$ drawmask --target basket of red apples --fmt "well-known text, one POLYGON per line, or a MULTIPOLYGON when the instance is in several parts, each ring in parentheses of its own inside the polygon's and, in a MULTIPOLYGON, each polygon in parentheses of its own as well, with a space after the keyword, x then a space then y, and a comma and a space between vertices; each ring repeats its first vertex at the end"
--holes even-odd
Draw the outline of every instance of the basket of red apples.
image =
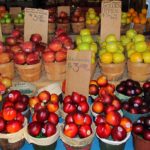
POLYGON ((48 9, 49 13, 48 24, 48 33, 50 33, 50 34, 55 32, 56 26, 56 22, 55 24, 56 20, 56 8, 53 7, 48 9))
POLYGON ((64 118, 68 115, 66 114, 74 113, 78 111, 82 113, 89 113, 89 105, 86 97, 85 96, 80 94, 76 92, 72 92, 72 94, 70 95, 65 96, 63 100, 63 102, 61 106, 60 113, 62 118, 64 118))
POLYGON ((69 14, 66 13, 68 12, 62 11, 58 14, 57 23, 57 29, 61 28, 62 29, 66 32, 68 32, 66 33, 70 32, 70 23, 69 14))
POLYGON ((80 33, 80 29, 81 30, 85 28, 85 17, 81 9, 82 8, 77 7, 77 8, 73 13, 73 14, 71 18, 71 24, 73 33, 80 33))
POLYGON ((13 106, 13 103, 7 101, 7 103, 4 103, 4 104, 1 111, 0 122, 0 148, 3 149, 7 149, 11 150, 20 149, 22 148, 25 142, 24 135, 24 130, 27 125, 27 120, 21 112, 17 111, 17 109, 13 106))
POLYGON ((99 139, 100 143, 100 149, 103 150, 124 150, 125 144, 129 138, 131 134, 132 127, 132 123, 131 120, 125 117, 121 116, 119 112, 115 111, 111 111, 105 114, 99 114, 95 119, 95 123, 97 127, 96 130, 96 134, 99 139))
POLYGON ((42 70, 41 53, 45 48, 45 45, 41 43, 42 39, 41 35, 37 33, 31 35, 30 41, 22 42, 24 43, 20 44, 20 50, 17 50, 17 52, 15 52, 13 56, 16 69, 17 74, 18 74, 21 79, 21 80, 25 81, 30 82, 36 81, 40 79, 42 70))
POLYGON ((93 123, 92 125, 92 120, 89 114, 87 114, 80 112, 73 112, 75 113, 71 113, 66 116, 64 124, 61 124, 60 129, 60 137, 63 142, 66 149, 69 150, 90 150, 91 148, 92 142, 95 135, 95 127, 93 123))
POLYGON ((55 149, 57 140, 59 136, 59 127, 58 123, 59 119, 57 115, 57 114, 50 112, 46 109, 43 109, 36 111, 36 115, 33 115, 32 119, 32 123, 31 121, 26 128, 25 133, 25 139, 26 139, 28 143, 32 143, 33 147, 35 150, 39 150, 44 149, 44 150, 48 149, 53 150, 55 149))
POLYGON ((145 150, 149 150, 150 144, 150 115, 146 117, 141 117, 136 120, 133 124, 132 135, 133 133, 133 142, 135 150, 141 150, 141 148, 145 150))
POLYGON ((42 91, 35 96, 30 97, 29 101, 29 105, 31 109, 31 114, 32 112, 33 116, 36 116, 36 112, 43 109, 48 109, 46 110, 50 113, 55 113, 59 114, 59 96, 57 94, 51 93, 45 90, 43 91, 42 91))
POLYGON ((73 49, 74 47, 73 41, 72 40, 67 34, 64 30, 60 29, 58 29, 55 34, 55 35, 51 41, 48 45, 48 46, 42 54, 43 62, 44 62, 44 66, 46 73, 47 78, 50 80, 56 81, 60 81, 65 79, 66 71, 66 63, 67 51, 73 49))
POLYGON ((126 79, 128 80, 124 80, 119 83, 116 87, 116 89, 115 93, 118 98, 122 100, 120 101, 126 101, 131 97, 135 96, 142 95, 143 91, 141 86, 139 82, 137 81, 135 81, 131 79, 126 79))

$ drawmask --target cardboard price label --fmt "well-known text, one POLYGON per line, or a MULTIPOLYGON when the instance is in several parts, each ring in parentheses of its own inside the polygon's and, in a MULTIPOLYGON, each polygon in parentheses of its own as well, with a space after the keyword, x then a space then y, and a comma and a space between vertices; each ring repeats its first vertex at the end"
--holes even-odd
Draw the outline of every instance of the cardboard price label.
POLYGON ((11 15, 13 18, 17 17, 18 13, 22 12, 21 11, 21 7, 10 7, 9 11, 11 15))
POLYGON ((71 95, 73 91, 78 92, 80 94, 85 95, 88 99, 89 91, 89 85, 91 73, 91 51, 75 51, 71 50, 67 52, 67 57, 66 74, 66 95, 71 95))
POLYGON ((102 1, 101 14, 101 40, 104 41, 105 37, 109 34, 115 34, 118 40, 120 39, 120 35, 121 19, 121 1, 102 1))
POLYGON ((49 15, 48 10, 41 9, 29 8, 25 8, 25 17, 24 34, 24 39, 25 41, 29 41, 31 35, 35 33, 39 33, 42 37, 42 42, 47 43, 48 41, 48 13, 49 15))

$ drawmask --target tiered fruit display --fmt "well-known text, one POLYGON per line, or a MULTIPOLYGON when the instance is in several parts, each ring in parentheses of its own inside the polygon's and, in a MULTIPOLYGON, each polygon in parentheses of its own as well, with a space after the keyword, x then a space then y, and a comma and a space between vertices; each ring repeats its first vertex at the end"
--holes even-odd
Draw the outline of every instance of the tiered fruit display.
POLYGON ((58 14, 57 23, 63 23, 64 24, 69 23, 70 19, 67 13, 68 12, 62 11, 58 14))
POLYGON ((96 42, 94 42, 94 40, 89 29, 85 28, 86 29, 82 29, 80 32, 80 35, 77 35, 75 41, 75 42, 77 46, 76 50, 81 51, 86 51, 90 50, 92 53, 91 63, 94 64, 96 61, 96 54, 98 50, 98 47, 96 42))
POLYGON ((3 18, 4 16, 7 12, 6 7, 2 5, 0 5, 0 18, 3 18))
POLYGON ((133 96, 137 96, 141 94, 142 94, 143 91, 141 85, 140 87, 140 83, 131 79, 126 79, 128 80, 124 80, 119 83, 116 87, 116 90, 118 93, 128 97, 128 98, 133 96))
POLYGON ((85 22, 85 18, 83 13, 81 9, 82 8, 77 7, 77 8, 73 13, 71 17, 71 22, 76 23, 81 22, 85 22))
POLYGON ((41 92, 36 96, 31 97, 29 100, 29 105, 33 110, 34 108, 34 112, 33 119, 35 115, 36 117, 37 111, 41 110, 46 109, 49 111, 47 112, 53 113, 57 112, 59 108, 59 96, 56 94, 51 94, 47 91, 43 91, 41 92))
POLYGON ((131 21, 130 17, 129 17, 127 12, 122 12, 121 15, 121 25, 126 25, 131 23, 131 21))
POLYGON ((124 46, 126 46, 127 54, 128 57, 131 62, 136 63, 142 63, 142 62, 146 63, 150 63, 150 52, 149 47, 146 42, 145 39, 144 35, 140 34, 136 34, 138 33, 133 29, 131 29, 126 32, 126 35, 121 37, 121 41, 124 46))
POLYGON ((73 92, 72 95, 68 95, 64 97, 63 102, 63 111, 68 114, 73 113, 79 112, 84 113, 88 113, 89 111, 89 105, 85 96, 80 94, 76 92, 73 92))
POLYGON ((24 22, 24 12, 19 12, 21 13, 18 13, 16 18, 14 18, 14 24, 22 24, 23 26, 24 22))
POLYGON ((125 61, 124 49, 121 43, 122 42, 117 41, 117 39, 114 34, 112 34, 108 35, 105 39, 105 41, 101 43, 101 51, 100 49, 99 54, 100 62, 105 64, 109 64, 113 63, 116 64, 121 63, 125 61))
POLYGON ((134 24, 146 24, 147 20, 146 18, 147 12, 148 11, 144 8, 142 9, 140 13, 138 13, 138 12, 133 9, 135 8, 130 8, 127 13, 127 15, 131 20, 134 24))
POLYGON ((56 32, 56 33, 54 37, 48 45, 48 48, 43 52, 42 57, 45 63, 46 62, 61 62, 66 61, 67 53, 67 51, 73 49, 74 47, 73 41, 72 40, 68 35, 68 34, 61 29, 58 29, 56 32))
POLYGON ((97 114, 105 113, 109 113, 111 111, 119 111, 121 108, 121 104, 120 100, 116 97, 114 91, 115 93, 115 86, 112 84, 108 83, 108 81, 106 77, 107 76, 100 75, 102 76, 99 76, 97 80, 92 80, 90 81, 89 90, 89 94, 93 96, 94 95, 98 95, 95 99, 94 97, 94 102, 91 107, 92 114, 95 116, 99 115, 97 114))
POLYGON ((87 12, 86 13, 86 24, 89 25, 95 25, 99 23, 100 19, 100 18, 97 14, 94 8, 89 8, 87 12))
POLYGON ((12 23, 12 19, 10 14, 8 13, 7 13, 0 19, 0 23, 3 24, 11 24, 12 23))
POLYGON ((93 132, 92 130, 91 123, 92 125, 92 120, 90 116, 90 115, 79 112, 75 112, 75 113, 68 114, 65 119, 65 124, 63 130, 64 135, 68 136, 66 137, 75 138, 79 137, 81 138, 85 138, 89 137, 92 133, 93 132))
POLYGON ((145 140, 150 141, 150 116, 146 116, 148 117, 141 117, 136 121, 133 123, 133 130, 132 130, 134 134, 138 135, 138 136, 143 138, 145 140))
POLYGON ((121 141, 130 136, 127 135, 129 135, 132 129, 132 124, 131 120, 125 117, 120 117, 122 116, 118 113, 120 112, 115 111, 111 111, 109 112, 105 115, 98 115, 96 118, 95 122, 97 126, 96 131, 98 137, 104 139, 102 138, 109 139, 109 141, 112 137, 113 141, 121 141))

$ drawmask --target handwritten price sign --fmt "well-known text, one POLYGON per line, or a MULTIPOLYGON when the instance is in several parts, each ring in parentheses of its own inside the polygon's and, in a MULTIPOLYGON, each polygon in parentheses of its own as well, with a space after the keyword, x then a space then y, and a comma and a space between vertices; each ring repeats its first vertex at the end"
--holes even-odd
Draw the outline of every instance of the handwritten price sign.
POLYGON ((118 39, 120 39, 120 33, 121 17, 121 1, 102 1, 101 18, 101 39, 104 40, 107 35, 110 34, 115 34, 118 39))
POLYGON ((47 43, 48 39, 48 10, 39 9, 29 8, 25 8, 25 26, 24 28, 25 32, 24 30, 25 37, 24 35, 25 41, 28 41, 30 38, 31 34, 37 33, 41 34, 43 40, 42 41, 46 43, 47 43))
POLYGON ((79 51, 81 52, 75 51, 70 51, 72 50, 68 51, 67 56, 66 74, 66 95, 70 94, 74 91, 78 92, 88 97, 89 84, 91 73, 91 52, 89 51, 79 51))

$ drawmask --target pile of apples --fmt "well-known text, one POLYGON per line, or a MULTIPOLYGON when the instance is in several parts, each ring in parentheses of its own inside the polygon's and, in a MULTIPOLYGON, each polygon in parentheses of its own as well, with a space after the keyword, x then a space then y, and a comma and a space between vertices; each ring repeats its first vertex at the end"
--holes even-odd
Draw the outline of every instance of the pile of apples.
POLYGON ((94 64, 96 61, 96 54, 98 50, 98 47, 96 42, 94 42, 94 40, 89 29, 85 28, 86 29, 82 29, 80 32, 80 35, 77 35, 75 41, 75 42, 77 46, 78 47, 74 50, 81 51, 89 51, 89 49, 92 53, 91 64, 94 64))
POLYGON ((48 45, 48 46, 44 52, 42 53, 42 57, 44 61, 44 62, 48 63, 49 62, 61 62, 66 61, 67 53, 67 51, 73 49, 74 47, 73 41, 72 40, 64 30, 60 29, 59 28, 56 32, 55 36, 54 37, 48 45))
POLYGON ((6 7, 2 5, 0 5, 0 18, 4 17, 4 16, 7 12, 6 7))
POLYGON ((21 12, 16 15, 18 16, 14 18, 14 24, 22 24, 23 26, 24 22, 24 12, 21 12))
POLYGON ((109 139, 111 138, 115 141, 121 141, 123 140, 128 136, 126 135, 132 131, 132 124, 131 120, 125 117, 122 117, 119 112, 115 111, 111 111, 106 114, 104 115, 101 114, 96 117, 95 121, 96 127, 97 125, 96 132, 98 137, 101 138, 109 139))
POLYGON ((149 106, 150 104, 150 81, 146 81, 143 85, 144 98, 149 106))
POLYGON ((115 86, 112 84, 108 83, 108 81, 106 77, 107 76, 100 75, 102 76, 99 76, 97 80, 92 80, 90 81, 89 90, 89 94, 92 95, 98 95, 94 100, 93 104, 92 105, 91 110, 94 115, 95 116, 96 116, 101 113, 109 113, 111 111, 119 111, 121 108, 121 104, 120 100, 116 97, 114 91, 115 93, 115 86))
POLYGON ((76 113, 77 111, 83 113, 88 113, 89 111, 89 105, 85 96, 80 94, 76 92, 72 92, 72 95, 68 95, 64 97, 63 102, 63 111, 68 114, 72 113, 76 113))
POLYGON ((54 8, 50 8, 49 10, 48 8, 49 14, 48 22, 51 23, 55 23, 56 19, 56 9, 54 8))
POLYGON ((126 35, 122 36, 121 37, 121 41, 122 45, 124 45, 125 46, 127 51, 127 55, 130 61, 134 63, 150 63, 150 49, 145 40, 145 39, 144 35, 140 34, 136 34, 138 33, 133 29, 131 29, 126 32, 126 35))
POLYGON ((86 13, 86 24, 89 25, 95 25, 99 23, 100 19, 100 18, 97 14, 94 8, 89 8, 87 12, 86 13))
POLYGON ((131 23, 131 21, 130 17, 129 17, 127 12, 122 12, 121 15, 121 25, 126 25, 131 23))
POLYGON ((150 116, 146 116, 148 117, 141 117, 136 121, 133 123, 133 130, 132 128, 133 133, 139 136, 148 141, 150 141, 150 116))
POLYGON ((68 12, 62 11, 58 14, 57 23, 61 23, 66 24, 70 22, 70 18, 68 14, 66 13, 68 12))
POLYGON ((129 17, 131 21, 135 24, 146 24, 147 20, 146 17, 147 13, 147 9, 143 8, 139 14, 137 11, 136 12, 134 8, 130 8, 127 13, 128 19, 129 17))
POLYGON ((143 91, 141 85, 140 87, 140 83, 137 81, 135 81, 131 79, 126 79, 128 80, 124 80, 119 83, 116 87, 116 91, 121 94, 129 97, 136 96, 140 95, 140 93, 141 95, 143 91))
POLYGON ((23 128, 23 126, 25 119, 24 115, 22 114, 28 107, 29 97, 26 95, 21 94, 21 92, 17 90, 11 90, 7 95, 5 99, 5 101, 2 106, 0 121, 0 132, 3 133, 14 133, 18 131, 23 128))
POLYGON ((100 49, 99 54, 100 62, 105 64, 109 64, 113 63, 116 64, 121 63, 125 61, 124 48, 121 43, 122 42, 119 42, 114 34, 111 34, 107 35, 104 41, 104 42, 101 43, 101 51, 100 49))
POLYGON ((85 138, 89 137, 92 133, 93 132, 91 127, 92 121, 92 120, 89 114, 85 114, 80 112, 76 112, 74 113, 68 114, 65 119, 65 122, 63 130, 64 135, 66 135, 68 137, 73 138, 77 137, 81 138, 85 138))
POLYGON ((13 20, 12 19, 11 15, 8 13, 7 13, 0 19, 0 23, 3 24, 11 24, 13 20))
POLYGON ((77 7, 75 11, 73 13, 71 17, 71 22, 76 23, 85 22, 85 18, 83 13, 81 9, 82 8, 77 7))
POLYGON ((29 100, 29 105, 34 111, 33 118, 36 117, 37 113, 37 111, 44 110, 42 109, 48 110, 48 112, 52 113, 56 113, 58 111, 59 107, 59 97, 58 95, 53 93, 51 95, 50 92, 43 90, 45 91, 42 91, 36 96, 31 97, 29 100))

